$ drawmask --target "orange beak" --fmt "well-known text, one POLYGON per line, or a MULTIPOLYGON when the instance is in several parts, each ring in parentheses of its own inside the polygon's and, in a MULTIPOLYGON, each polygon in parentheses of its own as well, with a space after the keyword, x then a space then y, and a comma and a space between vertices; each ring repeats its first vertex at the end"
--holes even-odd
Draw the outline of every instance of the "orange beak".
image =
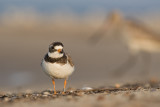
POLYGON ((56 50, 60 53, 62 50, 60 49, 56 50))

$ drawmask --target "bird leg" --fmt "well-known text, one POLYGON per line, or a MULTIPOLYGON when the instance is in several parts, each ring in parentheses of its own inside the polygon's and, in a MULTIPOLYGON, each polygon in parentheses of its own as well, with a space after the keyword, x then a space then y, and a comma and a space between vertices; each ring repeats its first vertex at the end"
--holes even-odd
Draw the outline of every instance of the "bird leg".
POLYGON ((142 55, 143 60, 144 64, 143 62, 142 74, 144 75, 145 73, 146 76, 149 75, 149 69, 151 65, 151 55, 148 53, 142 53, 143 57, 142 55))
POLYGON ((124 63, 114 71, 113 70, 113 75, 117 76, 115 77, 122 76, 124 74, 136 64, 137 58, 138 60, 137 54, 130 54, 130 55, 127 61, 124 63))
POLYGON ((66 84, 67 84, 67 80, 65 78, 64 85, 64 86, 62 94, 66 93, 65 92, 66 84))
POLYGON ((57 94, 55 88, 55 82, 53 78, 52 81, 52 82, 54 86, 54 94, 57 94))

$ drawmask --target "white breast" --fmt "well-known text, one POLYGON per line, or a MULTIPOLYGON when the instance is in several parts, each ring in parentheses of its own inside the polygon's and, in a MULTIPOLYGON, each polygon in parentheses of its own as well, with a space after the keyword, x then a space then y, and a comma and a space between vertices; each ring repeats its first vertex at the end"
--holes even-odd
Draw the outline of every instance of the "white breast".
POLYGON ((68 76, 69 76, 73 73, 74 69, 75 68, 71 66, 68 62, 67 60, 67 63, 63 65, 56 63, 52 63, 46 62, 44 59, 42 62, 42 66, 43 70, 46 74, 52 78, 68 78, 68 76))

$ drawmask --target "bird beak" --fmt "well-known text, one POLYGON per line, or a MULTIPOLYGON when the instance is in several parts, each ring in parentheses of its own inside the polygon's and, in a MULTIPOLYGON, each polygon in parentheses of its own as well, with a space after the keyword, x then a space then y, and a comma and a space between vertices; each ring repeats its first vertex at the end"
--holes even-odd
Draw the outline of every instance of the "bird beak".
POLYGON ((60 53, 62 50, 60 49, 56 50, 60 53))

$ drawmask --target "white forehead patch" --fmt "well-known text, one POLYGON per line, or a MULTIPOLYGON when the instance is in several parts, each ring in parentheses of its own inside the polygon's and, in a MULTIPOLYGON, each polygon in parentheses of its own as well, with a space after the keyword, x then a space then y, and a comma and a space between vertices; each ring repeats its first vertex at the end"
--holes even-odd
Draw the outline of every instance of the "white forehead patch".
POLYGON ((58 50, 59 49, 63 49, 63 47, 61 46, 55 46, 54 48, 58 50))

